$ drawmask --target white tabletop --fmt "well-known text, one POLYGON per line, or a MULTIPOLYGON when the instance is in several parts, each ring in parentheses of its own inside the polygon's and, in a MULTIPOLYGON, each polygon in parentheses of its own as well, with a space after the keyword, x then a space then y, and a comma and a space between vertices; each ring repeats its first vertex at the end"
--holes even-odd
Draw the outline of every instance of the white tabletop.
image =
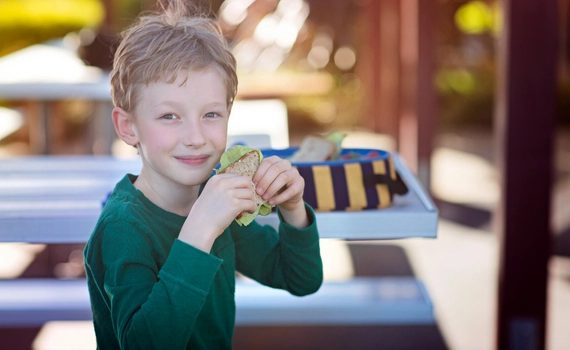
POLYGON ((86 98, 92 100, 110 101, 110 91, 109 74, 99 68, 86 65, 78 56, 76 52, 77 47, 69 44, 71 41, 57 39, 49 42, 30 46, 0 58, 0 99, 11 100, 32 100, 39 101, 62 100, 74 98, 86 98))
MULTIPOLYGON (((108 156, 42 156, 7 158, 0 160, 0 242, 61 243, 82 243, 87 241, 94 227, 102 208, 102 203, 114 186, 127 172, 138 175, 140 168, 140 161, 119 159, 108 156)), ((397 169, 409 188, 409 192, 403 196, 396 195, 392 206, 384 209, 374 209, 352 212, 317 212, 317 223, 321 238, 364 239, 394 239, 414 237, 428 237, 435 238, 437 234, 438 210, 415 177, 395 153, 394 160, 397 169)), ((265 217, 258 217, 258 222, 276 227, 279 223, 276 213, 265 217)))
POLYGON ((0 83, 0 99, 11 100, 57 101, 76 98, 83 98, 95 101, 111 101, 109 79, 105 76, 98 80, 91 82, 79 82, 67 83, 45 82, 15 83, 0 83))

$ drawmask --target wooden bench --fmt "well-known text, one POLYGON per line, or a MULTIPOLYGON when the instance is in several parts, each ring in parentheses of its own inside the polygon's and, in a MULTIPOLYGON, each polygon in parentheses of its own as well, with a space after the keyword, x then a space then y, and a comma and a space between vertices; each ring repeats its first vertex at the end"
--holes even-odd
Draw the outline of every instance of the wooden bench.
MULTIPOLYGON (((269 288, 255 282, 238 280, 236 287, 236 324, 250 326, 285 325, 401 325, 434 324, 432 303, 422 283, 411 277, 383 278, 360 277, 340 282, 325 282, 317 293, 303 297, 292 296, 288 292, 269 288)), ((64 280, 46 278, 44 279, 16 279, 0 281, 0 327, 38 327, 49 321, 74 320, 91 320, 92 316, 86 282, 84 279, 64 280)))

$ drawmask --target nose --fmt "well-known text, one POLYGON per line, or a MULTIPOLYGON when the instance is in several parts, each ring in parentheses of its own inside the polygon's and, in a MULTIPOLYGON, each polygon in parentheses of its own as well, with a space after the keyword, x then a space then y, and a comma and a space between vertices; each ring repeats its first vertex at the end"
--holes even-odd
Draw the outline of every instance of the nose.
POLYGON ((200 121, 193 118, 183 123, 183 127, 181 131, 181 139, 183 143, 186 147, 198 148, 202 146, 206 143, 205 139, 206 140, 202 126, 200 121))

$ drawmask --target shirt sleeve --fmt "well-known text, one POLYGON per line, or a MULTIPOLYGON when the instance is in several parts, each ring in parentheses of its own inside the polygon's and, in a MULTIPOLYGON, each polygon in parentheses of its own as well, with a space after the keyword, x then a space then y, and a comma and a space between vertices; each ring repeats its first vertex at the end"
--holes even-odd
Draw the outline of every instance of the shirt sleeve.
POLYGON ((101 237, 102 264, 105 272, 103 283, 100 287, 111 311, 113 326, 119 342, 124 349, 153 348, 161 348, 167 343, 171 349, 184 349, 187 345, 215 275, 221 264, 221 260, 179 240, 175 241, 163 266, 157 266, 153 242, 151 236, 142 234, 135 225, 122 222, 108 223, 101 237))
POLYGON ((272 227, 267 225, 262 226, 255 221, 247 226, 240 226, 234 223, 231 228, 236 248, 236 269, 246 276, 256 280, 262 284, 276 288, 284 289, 295 295, 307 295, 315 292, 320 288, 323 278, 322 262, 320 254, 319 239, 315 215, 313 210, 309 205, 305 204, 310 224, 307 228, 298 229, 284 222, 279 212, 280 223, 278 232, 272 227))

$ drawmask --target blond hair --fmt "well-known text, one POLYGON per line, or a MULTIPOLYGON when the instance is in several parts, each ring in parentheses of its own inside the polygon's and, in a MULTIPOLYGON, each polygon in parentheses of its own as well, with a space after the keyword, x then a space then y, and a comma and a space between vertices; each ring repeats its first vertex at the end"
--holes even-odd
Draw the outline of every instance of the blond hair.
POLYGON ((228 107, 232 103, 237 92, 236 62, 216 20, 197 13, 196 8, 179 0, 172 0, 159 12, 154 12, 140 16, 136 22, 122 34, 122 39, 115 53, 111 75, 111 94, 114 105, 132 113, 137 105, 141 86, 157 82, 173 83, 179 74, 213 68, 220 73, 226 86, 228 107))

